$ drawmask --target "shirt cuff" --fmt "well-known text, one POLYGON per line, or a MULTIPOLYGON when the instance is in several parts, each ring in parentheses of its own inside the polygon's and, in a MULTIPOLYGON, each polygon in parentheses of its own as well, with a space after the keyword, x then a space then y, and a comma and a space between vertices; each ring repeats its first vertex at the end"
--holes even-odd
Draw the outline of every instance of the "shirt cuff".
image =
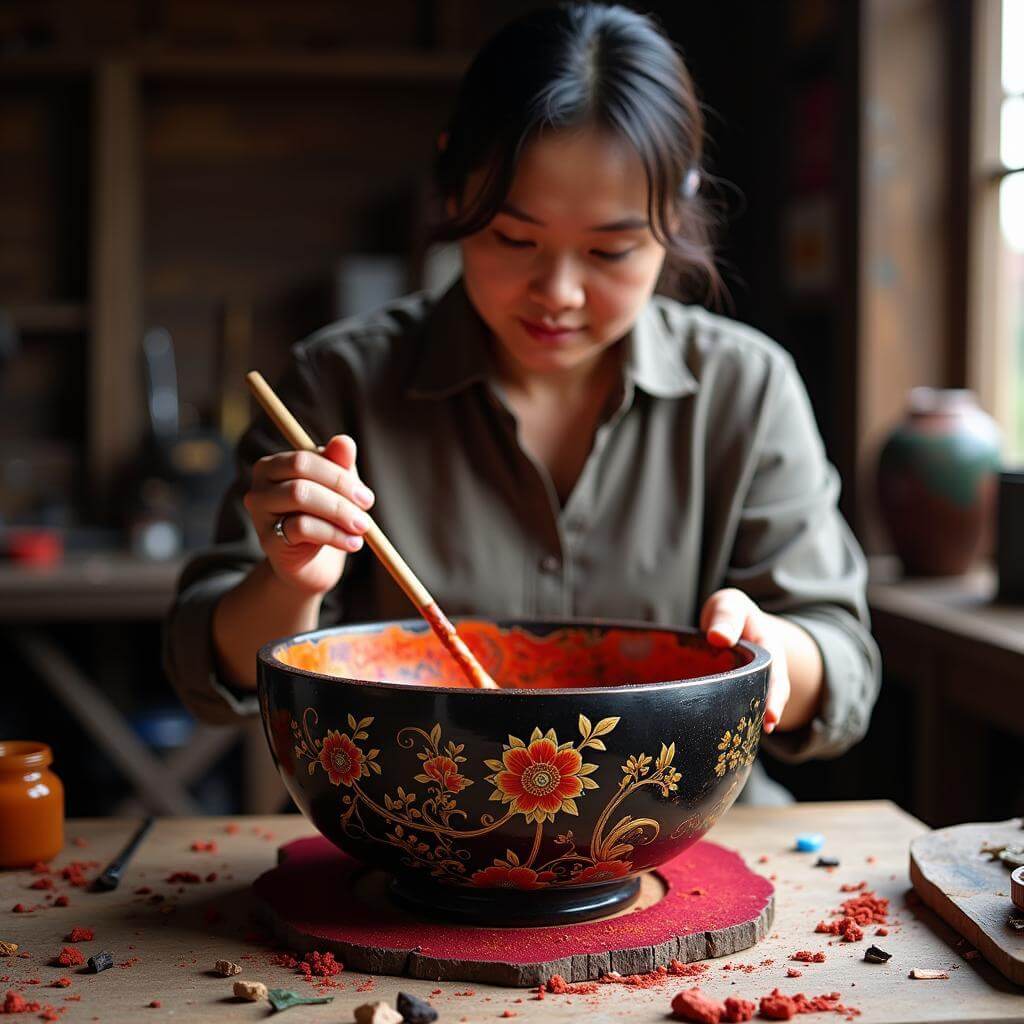
POLYGON ((170 680, 187 710, 200 720, 210 724, 235 724, 241 719, 259 714, 259 703, 256 691, 233 686, 219 674, 214 651, 212 621, 215 606, 222 596, 241 582, 247 576, 244 571, 221 573, 188 586, 179 596, 164 628, 164 666, 170 680))
POLYGON ((819 713, 808 725, 793 731, 762 735, 760 746, 763 751, 785 763, 799 763, 810 759, 838 757, 860 740, 866 733, 879 685, 880 675, 877 650, 869 635, 855 636, 843 625, 832 620, 804 614, 786 614, 784 617, 802 627, 814 640, 820 650, 824 671, 822 703, 819 713))

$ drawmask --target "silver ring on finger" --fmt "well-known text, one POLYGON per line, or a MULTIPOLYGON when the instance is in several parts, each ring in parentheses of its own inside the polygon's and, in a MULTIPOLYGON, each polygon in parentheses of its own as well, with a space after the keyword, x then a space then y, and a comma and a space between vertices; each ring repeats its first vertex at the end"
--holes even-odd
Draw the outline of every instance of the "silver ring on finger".
POLYGON ((286 516, 280 516, 274 523, 272 527, 272 531, 275 536, 283 541, 286 545, 290 545, 290 542, 286 536, 285 529, 286 516))

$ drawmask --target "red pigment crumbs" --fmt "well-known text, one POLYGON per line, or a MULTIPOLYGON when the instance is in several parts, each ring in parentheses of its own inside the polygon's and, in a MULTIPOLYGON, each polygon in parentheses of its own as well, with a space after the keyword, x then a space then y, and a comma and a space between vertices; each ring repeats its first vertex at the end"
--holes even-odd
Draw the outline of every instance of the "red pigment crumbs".
POLYGON ((860 1010, 854 1007, 848 1007, 840 1002, 841 994, 836 992, 808 998, 801 993, 791 996, 785 995, 777 988, 769 995, 761 998, 759 1007, 761 1016, 773 1020, 790 1020, 794 1015, 822 1012, 834 1012, 846 1016, 848 1021, 860 1015, 860 1010))
POLYGON ((12 1014, 30 1012, 39 1012, 41 1005, 37 1002, 30 1002, 18 993, 10 989, 6 994, 1 1012, 8 1014, 12 1014))
POLYGON ((804 973, 800 970, 795 968, 788 968, 786 976, 788 978, 793 978, 802 977, 804 973))
POLYGON ((160 1008, 162 1004, 160 1000, 153 1000, 148 1004, 148 1008, 160 1008))
POLYGON ((209 841, 196 840, 191 843, 190 850, 194 852, 217 852, 218 848, 216 842, 211 840, 209 841))
POLYGON ((175 871, 164 880, 170 884, 179 883, 184 883, 195 884, 201 881, 200 876, 194 872, 188 871, 175 871))
POLYGON ((12 912, 17 913, 31 913, 32 909, 28 907, 21 903, 17 903, 12 909, 12 912))
POLYGON ((89 844, 87 840, 83 837, 77 836, 71 839, 72 844, 79 848, 83 848, 88 846, 89 844))
POLYGON ((224 830, 226 834, 233 835, 238 834, 240 830, 240 826, 234 823, 230 823, 226 825, 224 830))
POLYGON ((757 964, 737 964, 727 963, 721 969, 724 971, 738 971, 746 974, 750 974, 762 967, 772 966, 774 963, 774 959, 766 959, 757 964))
POLYGON ((73 943, 93 940, 95 936, 94 930, 90 927, 79 926, 75 926, 64 940, 73 943))
POLYGON ((41 877, 30 884, 29 888, 35 890, 50 890, 54 888, 54 882, 52 878, 48 877, 41 877))
POLYGON ((31 867, 31 872, 34 874, 49 874, 51 869, 49 865, 42 861, 38 861, 31 867))
POLYGON ((848 1021, 860 1015, 860 1009, 847 1006, 840 1002, 841 996, 838 992, 809 997, 801 993, 791 996, 781 993, 777 987, 768 995, 761 998, 758 1006, 754 1002, 736 997, 728 997, 723 1004, 705 995, 699 987, 679 992, 673 999, 671 1005, 672 1014, 675 1019, 703 1024, 714 1024, 750 1021, 759 1008, 761 1017, 771 1020, 788 1020, 797 1015, 821 1012, 834 1012, 845 1016, 848 1021))
POLYGON ((88 884, 88 880, 85 876, 84 872, 88 869, 99 865, 99 861, 72 861, 62 869, 61 876, 73 886, 80 887, 84 887, 88 884))
POLYGON ((374 990, 375 986, 375 979, 369 977, 357 985, 355 991, 361 993, 374 990))
POLYGON ((762 855, 757 858, 757 863, 768 863, 770 858, 766 855, 762 855))
POLYGON ((546 983, 546 991, 553 994, 570 994, 574 995, 593 994, 600 990, 597 982, 569 983, 561 974, 556 974, 546 983))
POLYGON ((62 966, 80 966, 85 964, 85 958, 79 949, 72 946, 65 946, 55 959, 56 963, 62 966))
POLYGON ((722 1004, 711 999, 705 995, 698 986, 691 989, 680 992, 672 999, 671 1006, 673 1017, 678 1020, 693 1022, 697 1024, 719 1024, 722 1018, 724 1008, 722 1004))
POLYGON ((206 876, 205 880, 208 884, 216 881, 218 877, 218 872, 211 872, 206 876))
POLYGON ((65 907, 69 906, 69 898, 65 895, 59 895, 54 901, 53 907, 65 907))
POLYGON ((82 996, 79 994, 74 994, 63 997, 65 1002, 77 1002, 81 1001, 82 996))
POLYGON ((432 990, 430 994, 433 995, 438 995, 442 993, 442 989, 438 988, 433 990, 432 990))
POLYGON ((132 957, 125 961, 119 962, 117 966, 122 969, 128 969, 132 968, 141 961, 139 957, 132 957))
POLYGON ((50 983, 50 987, 66 988, 72 984, 72 978, 64 976, 56 979, 50 983))
POLYGON ((840 936, 847 942, 858 941, 863 938, 863 926, 873 923, 886 924, 889 907, 889 899, 875 895, 874 891, 864 891, 859 895, 844 902, 839 912, 842 916, 830 922, 818 922, 815 932, 840 936))
POLYGON ((722 1020, 731 1024, 738 1024, 752 1019, 757 1008, 753 1001, 741 999, 737 997, 729 997, 725 1000, 722 1020))
POLYGON ((802 950, 796 952, 791 955, 790 959, 796 961, 800 961, 808 963, 824 963, 826 959, 826 954, 822 951, 816 951, 802 950))
POLYGON ((303 961, 298 964, 298 969, 308 978, 312 976, 321 977, 332 977, 344 971, 344 965, 336 960, 333 953, 329 951, 322 953, 318 951, 312 951, 304 956, 303 961))
POLYGON ((858 892, 865 889, 867 884, 865 880, 860 882, 849 884, 844 884, 840 886, 840 891, 849 893, 858 892))
POLYGON ((617 984, 644 989, 649 989, 657 987, 664 983, 669 977, 696 977, 706 973, 710 969, 705 963, 687 964, 673 958, 667 966, 660 966, 653 971, 644 973, 625 976, 613 971, 604 973, 599 980, 601 984, 617 984))
POLYGON ((875 936, 879 936, 883 937, 889 935, 889 929, 884 927, 878 927, 875 932, 875 936))
POLYGON ((518 1016, 517 1012, 510 1009, 505 1009, 500 1016, 503 1018, 512 1018, 518 1016))

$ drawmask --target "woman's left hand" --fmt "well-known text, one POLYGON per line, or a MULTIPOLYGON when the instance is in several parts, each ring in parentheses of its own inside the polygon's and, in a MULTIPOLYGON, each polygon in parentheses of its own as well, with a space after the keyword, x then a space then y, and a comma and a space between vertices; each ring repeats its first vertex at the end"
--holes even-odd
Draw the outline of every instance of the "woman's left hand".
POLYGON ((784 637, 778 623, 743 592, 733 587, 714 592, 704 604, 700 617, 700 629, 706 633, 709 644, 716 647, 733 647, 741 639, 760 645, 770 653, 772 661, 764 724, 765 733, 773 732, 780 720, 790 696, 791 688, 784 637))

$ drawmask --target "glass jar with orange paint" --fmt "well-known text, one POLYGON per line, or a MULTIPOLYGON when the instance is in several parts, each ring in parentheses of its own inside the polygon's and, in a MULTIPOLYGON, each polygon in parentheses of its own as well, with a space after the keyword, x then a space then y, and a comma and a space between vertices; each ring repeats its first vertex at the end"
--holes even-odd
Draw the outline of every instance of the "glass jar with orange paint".
POLYGON ((49 768, 54 758, 48 745, 32 741, 0 740, 0 868, 27 867, 38 861, 48 861, 63 848, 64 790, 61 781, 49 768))

